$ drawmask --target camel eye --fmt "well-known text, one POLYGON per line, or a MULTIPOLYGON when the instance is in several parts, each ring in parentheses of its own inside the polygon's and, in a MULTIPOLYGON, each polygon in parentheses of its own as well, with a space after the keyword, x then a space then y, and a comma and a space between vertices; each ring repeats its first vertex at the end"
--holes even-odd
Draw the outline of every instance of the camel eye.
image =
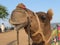
POLYGON ((46 16, 41 16, 42 21, 43 20, 46 20, 46 16))

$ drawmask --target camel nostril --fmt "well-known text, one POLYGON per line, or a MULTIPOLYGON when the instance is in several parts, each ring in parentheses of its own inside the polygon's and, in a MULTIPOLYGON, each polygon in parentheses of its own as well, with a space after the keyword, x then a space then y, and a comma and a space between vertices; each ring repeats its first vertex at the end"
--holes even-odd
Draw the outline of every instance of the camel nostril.
POLYGON ((42 41, 42 43, 45 43, 45 41, 42 41))
POLYGON ((39 45, 44 45, 46 43, 43 41, 39 43, 41 44, 39 45))

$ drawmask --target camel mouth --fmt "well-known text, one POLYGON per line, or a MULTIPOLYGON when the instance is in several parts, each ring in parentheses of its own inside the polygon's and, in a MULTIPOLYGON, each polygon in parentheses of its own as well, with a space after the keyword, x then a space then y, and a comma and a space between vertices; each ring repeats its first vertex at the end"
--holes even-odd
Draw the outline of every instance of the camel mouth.
POLYGON ((22 24, 14 24, 15 28, 15 30, 19 30, 24 27, 25 27, 26 24, 24 23, 20 23, 22 24))
POLYGON ((45 45, 45 43, 46 42, 42 41, 39 43, 33 43, 33 45, 45 45))
POLYGON ((38 44, 43 45, 46 43, 43 41, 42 41, 38 44))

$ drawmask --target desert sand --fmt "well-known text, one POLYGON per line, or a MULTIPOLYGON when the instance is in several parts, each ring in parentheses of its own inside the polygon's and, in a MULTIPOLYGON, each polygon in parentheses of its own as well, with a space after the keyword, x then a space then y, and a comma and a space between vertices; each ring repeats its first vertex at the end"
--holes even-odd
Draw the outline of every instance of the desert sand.
MULTIPOLYGON (((13 31, 3 32, 5 33, 0 33, 0 45, 17 45, 17 34, 16 30, 11 30, 13 31)), ((19 45, 28 45, 28 35, 26 34, 24 29, 20 29, 22 30, 19 30, 19 45)))

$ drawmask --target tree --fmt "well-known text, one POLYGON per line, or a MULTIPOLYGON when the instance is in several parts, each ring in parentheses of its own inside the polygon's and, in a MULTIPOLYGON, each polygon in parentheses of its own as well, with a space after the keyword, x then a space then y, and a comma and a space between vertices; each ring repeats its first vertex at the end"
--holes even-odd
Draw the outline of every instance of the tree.
POLYGON ((0 18, 2 19, 7 18, 8 14, 7 10, 5 6, 0 5, 0 18))

